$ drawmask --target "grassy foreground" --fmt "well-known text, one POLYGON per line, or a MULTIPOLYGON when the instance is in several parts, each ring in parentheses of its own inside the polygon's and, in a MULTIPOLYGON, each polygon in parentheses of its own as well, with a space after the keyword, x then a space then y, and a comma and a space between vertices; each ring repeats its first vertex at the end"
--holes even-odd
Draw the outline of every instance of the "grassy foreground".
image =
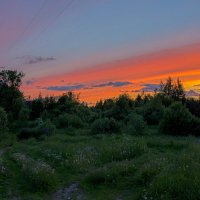
POLYGON ((102 200, 156 200, 196 200, 200 199, 200 146, 198 138, 190 137, 178 137, 164 136, 157 133, 157 128, 153 127, 146 130, 145 136, 132 136, 127 134, 111 135, 89 135, 87 130, 81 131, 63 130, 54 135, 41 140, 32 139, 18 142, 15 142, 15 138, 11 136, 3 139, 0 144, 0 199, 24 199, 28 200, 53 199, 59 198, 61 188, 66 188, 67 192, 65 198, 71 199, 102 200))

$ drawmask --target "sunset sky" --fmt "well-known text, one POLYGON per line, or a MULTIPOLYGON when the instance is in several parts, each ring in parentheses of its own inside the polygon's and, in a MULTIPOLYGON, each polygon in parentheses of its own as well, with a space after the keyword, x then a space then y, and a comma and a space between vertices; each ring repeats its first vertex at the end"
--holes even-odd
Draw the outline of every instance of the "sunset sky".
POLYGON ((103 98, 114 97, 122 93, 127 93, 133 96, 141 91, 150 92, 157 88, 161 80, 165 80, 169 76, 175 78, 179 77, 183 82, 188 95, 197 97, 200 92, 200 0, 153 0, 149 1, 127 0, 0 0, 0 68, 23 70, 26 75, 21 88, 26 96, 36 97, 40 94, 44 95, 58 95, 71 90, 80 94, 81 100, 91 103, 103 98))

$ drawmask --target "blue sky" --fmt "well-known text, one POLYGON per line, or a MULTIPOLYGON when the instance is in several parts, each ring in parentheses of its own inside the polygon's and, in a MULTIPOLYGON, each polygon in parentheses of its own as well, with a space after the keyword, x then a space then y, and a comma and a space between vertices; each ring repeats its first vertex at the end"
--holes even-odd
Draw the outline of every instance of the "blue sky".
POLYGON ((164 49, 171 49, 190 44, 199 43, 200 39, 200 1, 196 0, 152 0, 150 1, 124 0, 35 0, 0 0, 0 66, 6 66, 23 70, 28 78, 34 78, 71 72, 75 70, 84 69, 101 64, 131 57, 160 51, 164 49), (33 60, 38 62, 28 62, 33 60))

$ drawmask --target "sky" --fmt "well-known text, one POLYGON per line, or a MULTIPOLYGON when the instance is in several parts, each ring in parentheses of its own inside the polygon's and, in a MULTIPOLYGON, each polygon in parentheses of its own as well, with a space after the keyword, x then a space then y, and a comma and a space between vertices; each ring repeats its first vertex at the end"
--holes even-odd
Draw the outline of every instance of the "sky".
POLYGON ((26 74, 21 88, 26 97, 36 98, 41 92, 42 96, 51 95, 57 96, 68 91, 73 91, 79 95, 80 99, 89 103, 93 103, 100 99, 115 97, 124 92, 134 97, 139 91, 150 92, 159 87, 159 82, 170 76, 175 79, 178 77, 182 80, 188 95, 198 96, 200 92, 200 0, 153 0, 149 1, 127 0, 16 0, 0 0, 0 69, 16 69, 26 74))

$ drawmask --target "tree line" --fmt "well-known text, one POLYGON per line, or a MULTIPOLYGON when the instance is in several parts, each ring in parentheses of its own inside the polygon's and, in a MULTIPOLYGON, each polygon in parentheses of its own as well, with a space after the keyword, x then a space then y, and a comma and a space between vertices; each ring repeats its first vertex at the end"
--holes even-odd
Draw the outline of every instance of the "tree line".
POLYGON ((54 134, 59 130, 77 130, 82 129, 86 130, 91 134, 116 134, 125 133, 141 135, 145 133, 149 126, 157 126, 160 133, 175 135, 192 135, 199 136, 200 132, 200 99, 186 98, 184 87, 180 79, 174 80, 170 77, 165 81, 160 83, 160 89, 151 94, 138 94, 136 98, 132 99, 129 95, 123 94, 117 97, 98 101, 94 106, 89 106, 79 100, 78 96, 72 92, 68 92, 57 98, 53 96, 43 97, 40 96, 34 100, 25 99, 23 93, 19 90, 25 73, 15 70, 2 70, 0 73, 0 134, 6 134, 15 133, 18 139, 39 138, 45 137, 49 135, 54 134))

